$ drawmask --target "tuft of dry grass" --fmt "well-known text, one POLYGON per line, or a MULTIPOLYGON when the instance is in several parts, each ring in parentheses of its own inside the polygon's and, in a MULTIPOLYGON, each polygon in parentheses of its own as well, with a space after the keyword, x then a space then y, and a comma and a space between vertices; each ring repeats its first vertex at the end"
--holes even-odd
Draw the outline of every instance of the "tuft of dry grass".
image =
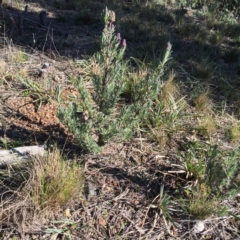
POLYGON ((75 161, 65 161, 59 150, 55 149, 44 156, 37 156, 19 165, 9 166, 5 169, 2 169, 0 173, 0 182, 1 196, 0 221, 1 225, 15 225, 21 227, 28 225, 34 227, 34 219, 41 215, 41 218, 46 215, 51 215, 58 212, 60 208, 67 204, 71 200, 75 198, 80 198, 83 190, 83 185, 84 177, 82 167, 75 161), (19 220, 22 216, 25 219, 21 226, 19 220))
POLYGON ((13 61, 15 63, 22 63, 28 61, 29 57, 28 55, 21 50, 19 50, 13 54, 12 62, 13 61))
POLYGON ((152 110, 155 111, 154 116, 151 121, 152 126, 148 125, 150 129, 149 137, 155 141, 157 141, 160 145, 164 147, 171 139, 170 135, 177 129, 176 124, 178 120, 179 116, 182 112, 182 108, 184 104, 184 100, 177 101, 180 95, 177 86, 174 80, 175 74, 172 72, 162 86, 160 93, 158 97, 158 101, 156 103, 156 109, 152 110))
POLYGON ((212 112, 212 103, 209 97, 209 92, 208 90, 204 92, 197 96, 194 100, 194 105, 196 109, 199 114, 208 113, 208 114, 212 112))
POLYGON ((149 134, 149 138, 157 142, 160 146, 164 148, 170 140, 169 136, 170 136, 167 131, 167 126, 163 126, 156 128, 152 128, 149 126, 151 132, 149 134))
POLYGON ((4 73, 6 68, 7 64, 4 60, 0 59, 0 74, 4 73))
POLYGON ((205 219, 208 217, 213 214, 216 209, 216 205, 217 203, 214 199, 210 199, 206 196, 199 194, 199 192, 189 200, 188 207, 188 213, 196 219, 203 220, 201 219, 205 219))
POLYGON ((225 37, 224 33, 220 31, 216 31, 212 33, 210 37, 210 41, 212 44, 219 45, 224 41, 225 37))
POLYGON ((161 90, 161 92, 159 98, 160 101, 164 102, 164 104, 167 108, 167 106, 171 97, 172 95, 176 99, 180 96, 177 85, 176 84, 174 81, 175 76, 174 72, 171 72, 168 78, 164 84, 161 90))
POLYGON ((39 207, 39 206, 43 209, 48 208, 52 208, 62 206, 66 204, 69 200, 77 196, 81 193, 83 184, 83 171, 79 166, 76 161, 70 162, 63 159, 58 149, 53 151, 53 152, 48 154, 48 156, 44 157, 39 157, 35 159, 33 165, 28 182, 23 190, 30 198, 32 202, 35 207, 39 207))
POLYGON ((211 63, 207 62, 205 61, 207 60, 203 60, 199 62, 193 61, 192 65, 193 69, 193 76, 205 82, 206 82, 210 81, 214 73, 214 71, 211 65, 211 63))
POLYGON ((198 134, 204 136, 211 136, 215 131, 216 133, 216 125, 214 117, 211 115, 206 115, 202 116, 199 120, 199 125, 198 134))
POLYGON ((27 78, 28 76, 28 70, 26 68, 22 68, 19 72, 18 75, 22 77, 23 78, 27 78))
POLYGON ((235 121, 227 131, 227 135, 234 144, 239 144, 240 142, 240 129, 239 122, 237 121, 235 121))

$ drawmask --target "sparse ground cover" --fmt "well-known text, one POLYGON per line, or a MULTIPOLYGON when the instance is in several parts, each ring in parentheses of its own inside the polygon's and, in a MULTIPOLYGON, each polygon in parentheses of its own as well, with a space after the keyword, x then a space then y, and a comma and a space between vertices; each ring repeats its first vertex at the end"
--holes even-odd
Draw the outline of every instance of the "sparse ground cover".
POLYGON ((0 235, 3 239, 240 239, 239 204, 240 190, 240 170, 239 80, 240 76, 239 41, 239 4, 235 1, 178 1, 77 1, 15 1, 2 3, 0 17, 0 50, 1 132, 0 145, 3 150, 25 145, 45 145, 47 150, 46 156, 33 158, 28 162, 1 167, 0 174, 1 203, 0 214, 0 235), (39 14, 42 10, 48 13, 46 26, 45 21, 39 22, 39 14))

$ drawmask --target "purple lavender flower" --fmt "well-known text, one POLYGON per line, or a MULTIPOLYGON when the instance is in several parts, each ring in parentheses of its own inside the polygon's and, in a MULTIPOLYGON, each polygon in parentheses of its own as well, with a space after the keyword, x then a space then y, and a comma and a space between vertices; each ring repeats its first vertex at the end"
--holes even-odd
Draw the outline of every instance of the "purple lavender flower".
POLYGON ((122 42, 121 41, 121 37, 120 33, 117 33, 117 37, 116 38, 118 43, 122 42))
POLYGON ((171 51, 172 47, 172 45, 169 41, 167 44, 167 47, 168 51, 171 51))
POLYGON ((122 44, 122 48, 126 48, 127 44, 126 43, 126 39, 123 39, 122 44))

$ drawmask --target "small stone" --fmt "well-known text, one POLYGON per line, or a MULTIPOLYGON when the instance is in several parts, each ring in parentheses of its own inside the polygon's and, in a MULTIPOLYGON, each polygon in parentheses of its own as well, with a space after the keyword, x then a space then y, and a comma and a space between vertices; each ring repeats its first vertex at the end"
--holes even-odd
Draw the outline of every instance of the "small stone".
POLYGON ((47 63, 47 62, 43 64, 42 69, 48 69, 50 67, 50 63, 47 63))
POLYGON ((68 208, 66 209, 65 209, 64 213, 65 217, 71 217, 70 209, 68 208))
POLYGON ((47 75, 47 70, 45 69, 41 69, 39 73, 39 77, 41 77, 45 78, 47 75))
POLYGON ((195 233, 199 233, 201 232, 205 229, 204 225, 204 222, 203 221, 200 221, 196 222, 196 223, 193 229, 194 234, 195 233))

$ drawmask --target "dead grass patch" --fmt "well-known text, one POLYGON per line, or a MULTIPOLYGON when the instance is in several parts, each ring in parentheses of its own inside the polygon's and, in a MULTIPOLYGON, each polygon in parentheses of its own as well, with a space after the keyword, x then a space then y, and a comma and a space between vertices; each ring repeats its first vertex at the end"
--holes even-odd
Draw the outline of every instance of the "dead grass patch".
POLYGON ((35 230, 36 225, 41 226, 44 222, 45 217, 53 216, 59 213, 64 205, 65 205, 71 200, 76 198, 80 199, 82 194, 84 177, 82 167, 75 161, 65 161, 63 157, 61 156, 60 151, 55 149, 44 157, 40 156, 32 158, 28 161, 18 165, 9 166, 5 169, 1 169, 0 176, 1 201, 0 216, 0 220, 1 226, 10 226, 14 229, 18 228, 18 232, 26 232, 35 230))

